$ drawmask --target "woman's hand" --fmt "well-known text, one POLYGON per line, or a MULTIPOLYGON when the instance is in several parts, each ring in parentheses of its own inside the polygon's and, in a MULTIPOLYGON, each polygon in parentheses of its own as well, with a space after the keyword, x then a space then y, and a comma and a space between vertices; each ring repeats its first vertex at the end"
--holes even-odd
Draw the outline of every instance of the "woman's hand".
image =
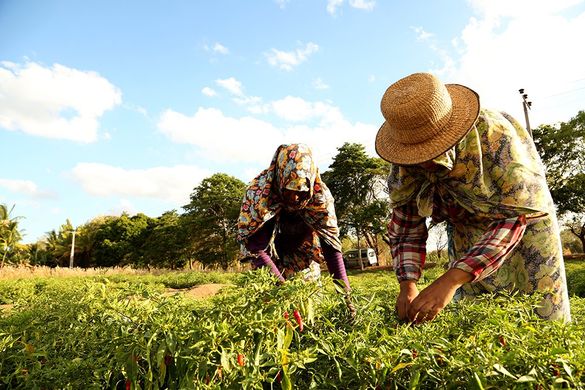
POLYGON ((457 269, 451 269, 444 274, 420 292, 416 298, 411 301, 408 310, 408 319, 413 322, 419 323, 433 320, 438 314, 452 299, 457 289, 462 285, 472 280, 472 275, 464 271, 457 269))
POLYGON ((419 292, 416 286, 416 282, 411 280, 407 280, 400 283, 400 291, 396 303, 396 309, 398 316, 400 320, 408 320, 408 314, 411 303, 414 299, 418 296, 419 292))

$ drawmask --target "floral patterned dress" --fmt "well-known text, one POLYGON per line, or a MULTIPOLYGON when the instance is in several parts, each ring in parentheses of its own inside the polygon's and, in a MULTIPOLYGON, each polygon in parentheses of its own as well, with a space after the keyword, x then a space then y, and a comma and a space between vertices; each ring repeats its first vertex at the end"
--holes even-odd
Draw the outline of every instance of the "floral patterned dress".
MULTIPOLYGON (((279 145, 268 168, 260 173, 248 186, 243 201, 238 222, 238 240, 241 244, 243 256, 252 256, 246 249, 247 241, 264 226, 272 230, 272 243, 278 240, 277 235, 283 233, 295 238, 295 247, 279 257, 272 244, 271 256, 279 268, 284 270, 284 276, 287 277, 301 270, 308 268, 312 261, 322 262, 323 258, 320 239, 340 252, 341 246, 333 198, 327 186, 323 183, 313 160, 310 148, 303 144, 279 145), (294 208, 285 204, 282 194, 285 189, 296 191, 309 191, 309 198, 294 208)), ((283 242, 281 246, 285 247, 287 243, 283 242)))
POLYGON ((450 266, 454 264, 474 246, 493 221, 525 215, 527 226, 521 241, 511 252, 497 271, 479 281, 466 284, 459 289, 457 297, 474 296, 481 293, 501 289, 530 293, 541 291, 544 295, 537 312, 542 318, 571 320, 559 228, 552 199, 546 183, 543 167, 531 137, 517 121, 508 115, 483 109, 474 127, 455 147, 434 161, 446 168, 431 173, 417 166, 393 166, 388 180, 391 207, 396 208, 415 200, 420 216, 427 217, 432 216, 434 207, 459 207, 463 209, 462 218, 454 218, 452 213, 443 213, 448 224, 450 266), (435 204, 436 199, 448 200, 447 204, 435 204))

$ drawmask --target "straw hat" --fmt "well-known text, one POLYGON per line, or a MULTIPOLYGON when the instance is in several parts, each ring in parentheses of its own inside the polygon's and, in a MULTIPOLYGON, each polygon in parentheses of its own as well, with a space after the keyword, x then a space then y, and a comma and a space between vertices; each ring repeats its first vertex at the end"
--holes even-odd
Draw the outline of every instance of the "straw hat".
POLYGON ((462 85, 454 84, 444 84, 434 75, 427 73, 416 73, 397 81, 386 90, 381 101, 381 108, 385 121, 376 135, 376 152, 385 160, 398 165, 413 165, 434 159, 459 142, 473 126, 479 114, 479 97, 476 92, 462 85))

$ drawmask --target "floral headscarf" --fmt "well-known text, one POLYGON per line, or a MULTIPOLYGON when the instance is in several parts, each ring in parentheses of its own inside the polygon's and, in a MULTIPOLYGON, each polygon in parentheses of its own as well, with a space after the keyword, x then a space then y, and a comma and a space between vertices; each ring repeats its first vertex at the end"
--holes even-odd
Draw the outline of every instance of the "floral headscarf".
POLYGON ((418 166, 403 166, 393 165, 388 180, 391 207, 395 208, 405 204, 412 199, 416 199, 420 215, 426 217, 431 215, 435 191, 449 193, 458 204, 473 214, 494 219, 508 218, 524 214, 529 218, 544 215, 555 210, 545 179, 540 159, 530 135, 515 119, 504 113, 482 110, 476 124, 464 139, 449 151, 450 155, 438 157, 444 160, 437 162, 447 168, 434 172, 430 172, 418 166))
POLYGON ((336 249, 341 251, 341 246, 334 206, 334 200, 327 186, 322 182, 317 168, 314 163, 310 148, 304 144, 285 144, 278 147, 269 167, 263 171, 251 182, 246 191, 243 201, 238 222, 238 241, 243 244, 268 221, 279 214, 285 206, 282 195, 285 189, 297 191, 309 191, 309 197, 295 208, 305 222, 314 229, 316 233, 330 245, 336 249))

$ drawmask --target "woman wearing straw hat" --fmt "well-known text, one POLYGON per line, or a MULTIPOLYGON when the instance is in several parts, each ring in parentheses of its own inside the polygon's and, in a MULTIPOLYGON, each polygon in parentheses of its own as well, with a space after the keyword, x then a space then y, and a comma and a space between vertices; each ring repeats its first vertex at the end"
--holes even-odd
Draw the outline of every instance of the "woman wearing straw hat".
MULTIPOLYGON (((304 144, 279 145, 269 167, 258 175, 247 188, 242 205, 238 222, 238 238, 246 258, 252 258, 253 268, 268 267, 281 282, 298 272, 309 270, 313 261, 320 262, 325 259, 329 272, 349 291, 350 287, 341 252, 341 246, 333 198, 327 186, 322 182, 318 169, 314 163, 310 148, 304 144)), ((355 315, 355 309, 346 294, 346 300, 351 316, 355 315)))
POLYGON ((543 168, 531 137, 519 123, 507 114, 481 109, 477 93, 461 84, 444 84, 432 74, 416 73, 399 80, 387 89, 381 101, 381 108, 385 120, 376 137, 376 152, 392 164, 388 182, 392 215, 388 228, 391 241, 393 261, 400 287, 396 307, 399 318, 419 322, 432 320, 451 300, 502 289, 531 293, 542 290, 544 296, 536 312, 543 318, 571 320, 559 231, 554 206, 546 182, 543 168), (427 232, 426 218, 432 218, 433 222, 447 221, 449 245, 449 270, 419 293, 416 285, 425 261, 427 232))

